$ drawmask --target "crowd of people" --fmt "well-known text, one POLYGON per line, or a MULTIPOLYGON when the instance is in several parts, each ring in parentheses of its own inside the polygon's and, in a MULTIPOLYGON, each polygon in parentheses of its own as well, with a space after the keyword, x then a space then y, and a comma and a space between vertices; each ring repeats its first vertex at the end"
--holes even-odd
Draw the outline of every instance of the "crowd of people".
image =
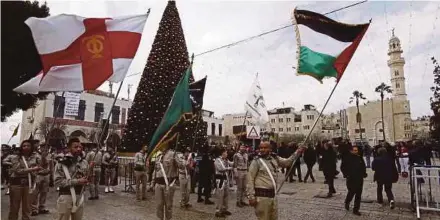
MULTIPOLYGON (((346 180, 347 190, 345 208, 349 211, 351 202, 354 198, 353 214, 360 215, 360 204, 364 180, 367 176, 367 168, 374 170, 374 179, 377 183, 377 202, 383 204, 382 190, 385 190, 390 208, 395 207, 392 185, 397 182, 399 176, 404 178, 408 176, 409 166, 416 164, 431 165, 431 158, 438 154, 438 145, 429 142, 423 143, 419 141, 391 144, 384 142, 372 147, 365 143, 351 143, 347 141, 334 142, 325 140, 313 146, 301 146, 296 143, 276 143, 272 141, 262 141, 256 149, 239 142, 233 145, 205 146, 195 152, 189 149, 159 151, 154 155, 148 155, 148 146, 144 146, 134 157, 133 170, 136 182, 136 199, 147 200, 147 191, 153 191, 157 202, 157 218, 162 219, 171 219, 175 186, 180 185, 180 207, 186 209, 191 207, 189 196, 193 193, 197 193, 197 202, 207 205, 215 205, 215 217, 225 217, 232 214, 228 209, 228 199, 231 187, 236 186, 237 199, 236 206, 240 208, 254 206, 257 219, 277 219, 276 191, 279 186, 277 181, 279 173, 283 173, 286 181, 307 183, 308 179, 314 182, 313 167, 317 163, 325 178, 328 189, 327 197, 332 197, 335 193, 334 180, 339 174, 337 163, 341 161, 339 169, 346 180), (306 165, 307 171, 303 179, 301 169, 302 164, 306 165), (288 172, 293 162, 292 171, 288 172), (211 198, 215 194, 215 201, 211 198)), ((105 185, 104 193, 114 193, 113 186, 117 184, 119 163, 115 150, 108 146, 105 151, 96 147, 84 150, 78 138, 71 138, 65 148, 51 148, 34 140, 25 140, 18 147, 2 145, 2 189, 7 186, 6 193, 10 196, 9 220, 18 220, 20 205, 22 212, 22 219, 27 220, 32 216, 50 213, 45 204, 49 187, 54 186, 58 189, 57 211, 61 219, 83 219, 84 193, 88 188, 89 194, 88 200, 98 200, 100 195, 99 185, 105 185)))

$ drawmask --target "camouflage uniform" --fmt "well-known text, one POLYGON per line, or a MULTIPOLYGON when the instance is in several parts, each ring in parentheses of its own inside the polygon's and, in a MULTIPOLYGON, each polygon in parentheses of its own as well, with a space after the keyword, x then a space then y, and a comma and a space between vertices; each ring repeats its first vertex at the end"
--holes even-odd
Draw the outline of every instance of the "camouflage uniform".
POLYGON ((292 156, 286 159, 279 157, 280 156, 269 155, 265 157, 258 157, 253 160, 249 168, 249 171, 247 177, 247 191, 249 200, 253 200, 256 199, 257 203, 255 210, 256 215, 259 220, 277 220, 278 218, 277 201, 275 196, 276 190, 277 171, 279 167, 288 168, 290 167, 296 154, 293 154, 292 156), (274 180, 273 182, 270 175, 267 170, 268 167, 274 180))
POLYGON ((11 158, 12 166, 10 170, 11 177, 10 182, 10 201, 9 220, 17 220, 20 207, 20 202, 22 206, 22 220, 29 220, 31 212, 30 208, 31 198, 31 194, 35 187, 35 181, 36 177, 35 173, 31 172, 25 172, 26 169, 38 166, 40 163, 40 159, 36 153, 32 153, 29 157, 18 155, 14 155, 11 158), (23 157, 26 161, 26 165, 23 159, 23 157), (31 180, 29 185, 29 176, 31 180))
POLYGON ((78 180, 82 178, 86 178, 89 166, 86 160, 79 156, 75 157, 71 154, 67 152, 64 157, 60 158, 55 168, 55 172, 54 177, 55 186, 59 187, 59 196, 57 200, 57 210, 59 214, 58 220, 69 220, 70 218, 73 220, 81 220, 83 215, 84 198, 83 193, 81 196, 82 189, 85 185, 78 184, 78 180), (67 168, 69 175, 67 176, 65 172, 63 167, 67 168))
POLYGON ((89 200, 98 199, 99 197, 99 186, 101 170, 102 154, 99 150, 96 149, 91 151, 86 155, 86 161, 87 161, 89 165, 93 162, 94 164, 92 178, 92 182, 90 182, 89 188, 90 196, 89 200))
POLYGON ((237 206, 242 207, 240 206, 246 205, 248 205, 243 202, 243 198, 245 197, 246 187, 246 181, 248 166, 248 157, 247 153, 244 153, 238 152, 234 155, 233 160, 233 167, 234 167, 237 179, 237 206))
MULTIPOLYGON (((45 159, 46 161, 45 167, 41 170, 37 172, 36 183, 36 187, 32 195, 32 204, 31 202, 32 213, 38 213, 45 214, 49 212, 45 208, 45 206, 47 195, 49 191, 50 174, 53 170, 52 162, 52 158, 50 154, 48 154, 45 159)), ((39 153, 39 157, 41 161, 43 155, 39 153)))
POLYGON ((185 161, 178 157, 176 152, 172 150, 168 150, 164 152, 157 158, 155 162, 155 169, 153 174, 154 178, 155 190, 155 196, 158 203, 157 210, 156 214, 159 219, 164 220, 164 219, 168 220, 172 218, 172 209, 174 192, 175 190, 174 185, 177 180, 178 176, 178 168, 186 166, 186 161, 185 161))
POLYGON ((230 215, 230 213, 228 210, 228 194, 229 189, 228 185, 229 185, 228 171, 232 170, 232 169, 231 165, 233 164, 226 159, 223 159, 220 157, 216 159, 214 163, 215 167, 216 191, 217 197, 216 212, 216 216, 221 217, 225 215, 225 214, 230 215))
POLYGON ((147 176, 146 167, 146 157, 147 157, 146 153, 141 152, 137 152, 135 155, 135 167, 134 169, 136 185, 136 196, 138 200, 145 199, 146 199, 147 176), (142 190, 140 186, 140 185, 142 184, 142 190))

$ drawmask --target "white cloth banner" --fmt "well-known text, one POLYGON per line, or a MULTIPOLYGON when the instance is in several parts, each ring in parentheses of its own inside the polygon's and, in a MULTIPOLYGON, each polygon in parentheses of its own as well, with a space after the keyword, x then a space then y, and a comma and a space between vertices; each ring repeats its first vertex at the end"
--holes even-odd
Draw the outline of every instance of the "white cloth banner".
POLYGON ((257 125, 263 125, 269 122, 269 117, 267 111, 267 110, 263 96, 262 90, 259 84, 258 79, 258 74, 251 88, 247 99, 245 105, 245 110, 254 119, 257 125))
POLYGON ((69 92, 65 92, 64 96, 65 98, 65 104, 64 115, 69 116, 78 116, 79 105, 81 93, 69 92))

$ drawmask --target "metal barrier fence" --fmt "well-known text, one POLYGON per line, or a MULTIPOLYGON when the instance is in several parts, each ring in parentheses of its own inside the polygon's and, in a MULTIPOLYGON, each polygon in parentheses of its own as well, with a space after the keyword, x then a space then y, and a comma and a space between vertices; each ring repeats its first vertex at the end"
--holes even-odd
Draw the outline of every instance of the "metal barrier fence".
POLYGON ((440 166, 431 166, 415 165, 410 168, 410 177, 411 199, 411 203, 417 214, 417 219, 420 219, 421 215, 420 211, 423 210, 440 212, 440 166))
POLYGON ((135 184, 134 165, 134 157, 119 157, 119 162, 120 170, 124 173, 120 172, 121 174, 120 180, 121 182, 123 177, 124 181, 124 192, 130 193, 135 192, 134 186, 136 183, 135 184))

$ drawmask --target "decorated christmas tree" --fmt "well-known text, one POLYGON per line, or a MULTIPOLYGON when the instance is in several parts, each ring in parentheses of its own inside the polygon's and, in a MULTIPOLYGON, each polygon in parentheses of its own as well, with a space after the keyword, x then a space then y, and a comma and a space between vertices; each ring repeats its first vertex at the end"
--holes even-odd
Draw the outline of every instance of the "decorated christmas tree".
MULTIPOLYGON (((184 35, 179 14, 174 1, 169 1, 165 9, 144 70, 130 111, 128 117, 128 121, 124 130, 122 147, 121 151, 130 152, 136 152, 140 150, 143 145, 149 144, 152 137, 170 103, 175 87, 178 83, 188 67, 190 63, 184 35)), ((194 119, 187 123, 179 136, 179 148, 186 147, 201 146, 206 139, 206 127, 201 117, 194 117, 194 119), (197 141, 194 143, 194 135, 197 141)), ((192 76, 190 82, 194 81, 192 76)))

